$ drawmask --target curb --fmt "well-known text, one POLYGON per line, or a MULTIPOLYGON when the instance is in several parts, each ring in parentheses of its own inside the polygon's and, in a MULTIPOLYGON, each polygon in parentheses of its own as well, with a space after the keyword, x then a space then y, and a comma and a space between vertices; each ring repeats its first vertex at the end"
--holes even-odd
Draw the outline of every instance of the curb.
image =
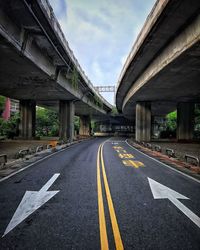
POLYGON ((17 169, 13 171, 7 174, 7 176, 5 173, 5 177, 0 178, 0 183, 21 172, 28 168, 49 158, 61 152, 66 150, 79 143, 91 140, 92 139, 96 139, 92 137, 93 138, 82 139, 78 141, 74 141, 70 143, 65 144, 56 146, 55 148, 50 149, 46 149, 40 152, 33 155, 27 160, 22 159, 18 159, 9 163, 9 164, 14 163, 18 163, 15 165, 10 165, 7 169, 7 167, 1 170, 6 170, 4 171, 11 169, 17 169), (31 162, 27 162, 30 160, 34 160, 32 159, 35 158, 35 161, 31 162), (21 162, 21 166, 17 166, 17 164, 20 164, 21 162), (27 163, 28 165, 25 164, 27 163), (23 165, 24 163, 24 167, 23 165))
POLYGON ((159 162, 164 165, 165 165, 174 170, 178 172, 188 176, 188 177, 193 178, 198 182, 200 182, 200 169, 198 173, 193 172, 186 167, 181 165, 184 162, 179 161, 176 159, 172 158, 168 158, 166 155, 156 152, 157 155, 154 154, 153 155, 151 150, 141 146, 134 142, 130 140, 127 140, 129 144, 137 150, 151 158, 159 162))

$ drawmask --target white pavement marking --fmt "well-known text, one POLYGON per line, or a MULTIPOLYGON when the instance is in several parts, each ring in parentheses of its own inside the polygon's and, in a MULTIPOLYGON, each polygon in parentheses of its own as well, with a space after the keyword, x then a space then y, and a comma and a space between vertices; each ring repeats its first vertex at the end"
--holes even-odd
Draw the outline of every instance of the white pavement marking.
POLYGON ((108 142, 112 144, 117 144, 122 142, 126 142, 124 141, 110 141, 110 139, 109 139, 105 141, 105 143, 108 142))
POLYGON ((4 233, 3 237, 12 230, 25 219, 31 214, 39 208, 54 196, 60 191, 47 191, 50 187, 60 175, 59 173, 55 174, 54 174, 50 180, 38 191, 26 191, 18 207, 13 216, 4 233))
POLYGON ((151 157, 148 155, 142 152, 131 145, 126 141, 128 140, 123 141, 132 148, 141 154, 152 160, 157 162, 166 167, 184 176, 189 178, 198 183, 200 183, 200 180, 197 179, 193 177, 178 170, 173 168, 173 167, 170 166, 152 157, 151 157))
POLYGON ((189 198, 169 188, 150 178, 148 178, 149 183, 154 199, 168 199, 194 223, 200 228, 200 218, 177 199, 189 199, 189 198))

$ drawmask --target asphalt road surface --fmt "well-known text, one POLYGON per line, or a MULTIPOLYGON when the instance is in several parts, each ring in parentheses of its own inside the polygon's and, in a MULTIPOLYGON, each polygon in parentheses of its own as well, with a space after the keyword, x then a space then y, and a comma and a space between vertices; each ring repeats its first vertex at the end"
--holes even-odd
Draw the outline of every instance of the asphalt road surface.
POLYGON ((175 249, 179 250, 200 249, 200 182, 181 174, 146 156, 130 146, 122 139, 116 139, 112 138, 108 140, 102 138, 83 142, 75 145, 46 159, 0 183, 0 249, 93 249, 149 249, 156 250, 175 249))

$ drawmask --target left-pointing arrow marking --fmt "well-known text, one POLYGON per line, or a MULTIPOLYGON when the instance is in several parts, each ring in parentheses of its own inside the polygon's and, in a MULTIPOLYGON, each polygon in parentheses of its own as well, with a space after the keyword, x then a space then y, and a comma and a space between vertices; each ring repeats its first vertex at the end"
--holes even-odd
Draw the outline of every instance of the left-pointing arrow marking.
POLYGON ((148 178, 149 183, 154 199, 168 199, 194 223, 200 228, 200 218, 189 209, 182 203, 177 199, 190 199, 185 196, 163 185, 150 178, 148 178))
POLYGON ((24 220, 31 214, 39 208, 54 196, 60 191, 47 191, 59 176, 61 174, 57 173, 59 174, 54 174, 50 180, 38 191, 26 191, 18 207, 13 216, 4 233, 3 237, 12 230, 19 224, 24 220))

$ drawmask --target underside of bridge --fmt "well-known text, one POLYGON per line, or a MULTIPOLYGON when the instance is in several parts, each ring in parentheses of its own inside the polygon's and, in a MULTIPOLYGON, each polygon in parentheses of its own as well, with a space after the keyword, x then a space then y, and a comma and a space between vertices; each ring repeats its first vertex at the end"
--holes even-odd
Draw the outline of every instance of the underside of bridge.
MULTIPOLYGON (((111 111, 112 107, 94 88, 88 78, 84 73, 69 47, 58 22, 49 3, 41 0, 33 1, 27 0, 21 1, 8 0, 10 1, 0 1, 0 53, 1 57, 0 64, 0 94, 4 96, 20 100, 20 110, 21 114, 20 135, 23 138, 31 138, 35 136, 35 121, 36 105, 53 109, 59 112, 60 120, 60 138, 66 138, 73 139, 73 118, 75 114, 82 117, 88 116, 91 117, 105 116, 111 111)), ((82 133, 86 133, 84 129, 82 133)))
POLYGON ((135 121, 136 127, 136 139, 139 141, 149 141, 151 138, 151 122, 154 116, 162 116, 167 114, 172 111, 177 110, 177 140, 190 140, 193 138, 194 118, 194 104, 200 102, 200 11, 200 2, 195 0, 187 1, 166 1, 157 1, 137 39, 123 68, 119 81, 116 98, 117 108, 127 117, 135 121))

